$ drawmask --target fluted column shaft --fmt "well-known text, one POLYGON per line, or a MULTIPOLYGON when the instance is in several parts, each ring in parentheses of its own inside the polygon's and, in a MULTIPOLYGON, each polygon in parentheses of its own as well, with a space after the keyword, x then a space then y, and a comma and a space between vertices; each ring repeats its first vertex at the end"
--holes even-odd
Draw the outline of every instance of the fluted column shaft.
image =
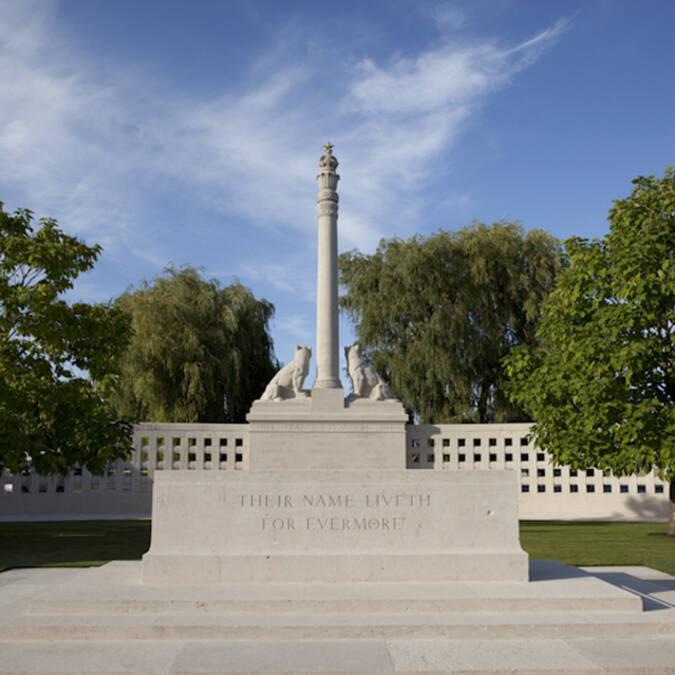
POLYGON ((317 281, 317 317, 316 348, 317 378, 313 388, 342 388, 339 375, 338 298, 337 267, 337 235, 338 195, 336 189, 339 177, 335 171, 338 161, 332 155, 332 146, 327 143, 325 153, 319 162, 320 172, 317 177, 320 189, 317 197, 318 209, 318 258, 317 281))

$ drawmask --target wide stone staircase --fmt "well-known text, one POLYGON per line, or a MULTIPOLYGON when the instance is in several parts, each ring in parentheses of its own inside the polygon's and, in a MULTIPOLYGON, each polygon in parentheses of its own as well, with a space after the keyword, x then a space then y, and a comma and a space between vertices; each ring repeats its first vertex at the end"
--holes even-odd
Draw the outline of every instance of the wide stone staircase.
POLYGON ((465 673, 656 674, 675 673, 675 578, 646 568, 596 568, 584 570, 549 561, 531 561, 529 582, 283 583, 199 585, 143 585, 139 562, 114 562, 99 568, 11 570, 0 575, 0 673, 465 673))

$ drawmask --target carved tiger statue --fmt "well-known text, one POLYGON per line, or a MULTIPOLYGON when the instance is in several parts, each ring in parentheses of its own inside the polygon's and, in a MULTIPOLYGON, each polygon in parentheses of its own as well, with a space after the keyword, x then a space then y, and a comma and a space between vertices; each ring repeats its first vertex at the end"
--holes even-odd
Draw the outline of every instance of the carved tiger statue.
POLYGON ((311 348, 305 345, 297 345, 293 361, 285 366, 279 371, 275 375, 267 386, 260 399, 264 401, 277 401, 306 396, 307 392, 302 389, 304 381, 309 371, 309 364, 311 357, 311 348))

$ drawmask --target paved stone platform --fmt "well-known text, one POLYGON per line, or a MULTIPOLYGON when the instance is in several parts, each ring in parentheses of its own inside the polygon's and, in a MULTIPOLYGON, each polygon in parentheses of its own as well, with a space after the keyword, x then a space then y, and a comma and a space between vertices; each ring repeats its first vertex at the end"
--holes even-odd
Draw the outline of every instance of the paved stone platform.
POLYGON ((336 584, 330 583, 240 584, 162 586, 142 584, 139 562, 113 562, 98 569, 17 569, 0 574, 0 673, 445 673, 650 674, 675 674, 675 578, 647 568, 574 568, 550 561, 531 561, 529 582, 369 583, 336 584))

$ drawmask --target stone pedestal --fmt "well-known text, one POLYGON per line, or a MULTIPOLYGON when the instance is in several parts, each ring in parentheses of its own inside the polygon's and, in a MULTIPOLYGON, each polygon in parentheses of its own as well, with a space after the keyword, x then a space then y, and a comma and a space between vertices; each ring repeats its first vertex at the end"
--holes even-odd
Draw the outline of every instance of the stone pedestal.
POLYGON ((311 348, 299 346, 294 361, 278 372, 249 413, 249 472, 178 471, 155 474, 151 548, 143 559, 143 580, 147 583, 183 584, 187 583, 354 582, 526 581, 528 561, 518 542, 517 479, 513 472, 466 472, 406 471, 406 412, 383 378, 362 358, 357 344, 347 350, 348 371, 355 392, 346 399, 339 377, 337 267, 338 162, 329 143, 319 161, 317 315, 316 353, 318 375, 310 393, 303 388, 311 348))
POLYGON ((405 452, 407 415, 398 400, 376 401, 361 399, 345 402, 341 389, 314 389, 311 397, 294 399, 281 402, 255 401, 248 416, 249 428, 250 466, 251 471, 272 469, 405 469, 405 452))
POLYGON ((203 472, 177 471, 157 474, 154 487, 152 543, 142 562, 144 583, 312 582, 471 581, 527 581, 529 560, 518 544, 517 483, 514 472, 432 472, 396 470, 342 470, 273 470, 242 472, 203 472))
POLYGON ((510 471, 405 471, 407 416, 399 400, 378 401, 351 396, 344 400, 341 388, 313 390, 311 396, 279 401, 256 401, 249 414, 249 471, 174 471, 155 474, 151 549, 143 558, 143 582, 158 584, 202 584, 296 582, 380 582, 527 581, 528 557, 519 547, 516 474, 510 471))

